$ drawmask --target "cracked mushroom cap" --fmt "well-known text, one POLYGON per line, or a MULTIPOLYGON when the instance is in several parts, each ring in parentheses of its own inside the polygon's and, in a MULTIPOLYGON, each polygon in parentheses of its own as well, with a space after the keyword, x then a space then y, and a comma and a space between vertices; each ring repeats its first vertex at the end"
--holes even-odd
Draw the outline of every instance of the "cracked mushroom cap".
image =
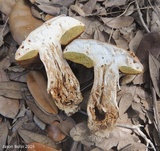
POLYGON ((15 55, 15 60, 21 64, 28 64, 33 63, 38 55, 44 66, 46 71, 48 82, 47 87, 48 93, 50 93, 55 102, 59 109, 63 110, 69 115, 74 113, 79 109, 78 105, 83 99, 81 94, 80 89, 79 83, 69 66, 65 59, 63 58, 62 53, 61 45, 65 45, 67 44, 81 34, 84 30, 84 24, 77 20, 71 17, 63 16, 58 16, 46 22, 35 30, 31 32, 23 43, 21 44, 15 55))
POLYGON ((91 131, 95 133, 95 135, 103 137, 107 137, 110 131, 113 129, 118 118, 118 108, 116 99, 117 91, 117 84, 119 87, 119 70, 126 74, 138 74, 143 72, 143 67, 137 57, 132 53, 116 46, 106 43, 94 40, 88 39, 89 40, 83 39, 77 39, 67 45, 63 53, 64 58, 83 65, 89 68, 94 66, 94 81, 93 85, 88 102, 87 110, 88 116, 88 126, 91 131))

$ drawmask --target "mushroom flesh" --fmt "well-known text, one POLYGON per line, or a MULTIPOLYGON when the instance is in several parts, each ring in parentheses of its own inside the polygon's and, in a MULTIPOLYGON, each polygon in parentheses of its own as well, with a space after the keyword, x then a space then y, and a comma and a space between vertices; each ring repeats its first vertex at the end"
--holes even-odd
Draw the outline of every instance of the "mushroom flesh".
POLYGON ((63 110, 69 115, 74 113, 79 109, 78 104, 83 100, 80 90, 79 82, 73 73, 65 59, 63 58, 62 53, 61 45, 65 45, 67 44, 81 34, 84 30, 84 24, 77 20, 71 17, 63 16, 59 16, 49 20, 39 27, 30 33, 26 39, 22 43, 18 49, 15 55, 15 59, 19 62, 29 62, 30 59, 33 59, 39 56, 44 65, 46 71, 48 82, 47 87, 48 93, 51 93, 52 97, 55 101, 55 102, 59 109, 63 110))
POLYGON ((92 132, 96 135, 102 137, 108 137, 109 133, 114 127, 119 115, 116 97, 117 93, 117 84, 119 88, 119 71, 126 73, 133 74, 137 74, 142 73, 143 69, 142 65, 136 56, 132 53, 116 46, 98 41, 89 39, 88 40, 84 39, 77 39, 67 45, 63 53, 63 57, 74 62, 82 64, 89 68, 94 66, 94 80, 90 95, 88 102, 87 110, 88 116, 88 126, 92 132))

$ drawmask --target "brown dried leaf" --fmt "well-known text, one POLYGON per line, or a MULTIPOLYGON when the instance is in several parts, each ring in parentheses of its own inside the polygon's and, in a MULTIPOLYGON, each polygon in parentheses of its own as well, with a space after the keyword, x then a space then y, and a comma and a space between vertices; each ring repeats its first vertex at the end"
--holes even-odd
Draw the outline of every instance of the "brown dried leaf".
POLYGON ((160 44, 159 42, 160 36, 159 32, 153 31, 155 32, 152 32, 148 34, 145 35, 142 39, 137 49, 136 54, 136 55, 144 65, 145 62, 148 62, 148 58, 149 52, 155 57, 158 59, 160 56, 160 44))
MULTIPOLYGON (((3 70, 7 69, 11 64, 10 60, 11 59, 7 57, 5 58, 2 60, 1 59, 0 65, 0 69, 3 70)), ((1 81, 1 80, 0 79, 0 81, 1 81)))
POLYGON ((39 4, 41 5, 37 5, 38 8, 44 12, 52 15, 59 15, 60 13, 60 7, 56 7, 48 5, 41 4, 43 5, 39 4))
MULTIPOLYGON (((105 33, 107 32, 102 31, 99 29, 95 29, 94 36, 94 38, 92 39, 98 40, 104 42, 110 41, 109 40, 109 34, 105 33)), ((112 42, 113 38, 112 40, 111 38, 111 44, 112 42)))
POLYGON ((59 126, 59 128, 64 134, 69 135, 70 131, 76 124, 75 122, 71 117, 63 115, 58 116, 60 117, 59 120, 58 128, 59 126))
POLYGON ((87 123, 80 123, 73 127, 70 133, 71 137, 76 141, 80 141, 83 145, 84 144, 88 146, 92 146, 91 145, 95 144, 95 146, 99 147, 105 150, 109 150, 118 145, 121 141, 125 142, 126 145, 130 143, 133 143, 138 141, 137 137, 134 136, 129 133, 122 128, 117 127, 109 134, 109 138, 105 138, 95 137, 94 133, 93 135, 89 133, 88 128, 86 124, 87 123))
POLYGON ((0 150, 3 150, 4 146, 7 146, 5 145, 6 143, 6 142, 9 130, 8 131, 9 126, 9 122, 4 122, 0 123, 0 150))
POLYGON ((133 97, 131 93, 126 93, 125 96, 124 94, 120 100, 119 105, 119 114, 120 116, 124 114, 131 105, 132 101, 133 101, 133 97))
POLYGON ((136 52, 136 51, 141 40, 143 36, 144 36, 142 31, 140 30, 139 29, 136 33, 136 34, 133 39, 129 42, 129 47, 130 51, 136 52))
POLYGON ((0 82, 0 89, 10 89, 20 91, 21 89, 26 87, 26 84, 18 82, 10 81, 2 81, 4 82, 0 82))
POLYGON ((32 111, 39 119, 48 124, 50 124, 54 121, 59 119, 56 117, 58 116, 54 115, 49 114, 51 115, 46 114, 36 105, 34 99, 30 96, 31 95, 26 93, 28 92, 24 91, 23 95, 25 99, 27 104, 32 111))
POLYGON ((117 147, 118 150, 125 151, 132 151, 130 150, 135 151, 139 151, 137 150, 142 151, 143 151, 147 148, 146 147, 144 144, 137 142, 130 143, 129 141, 127 145, 127 142, 121 141, 120 141, 117 147))
POLYGON ((22 99, 21 89, 26 87, 26 84, 21 83, 17 82, 9 81, 3 81, 5 82, 0 82, 0 95, 11 98, 16 99, 22 99))
POLYGON ((0 114, 1 114, 6 117, 11 118, 15 118, 15 117, 17 114, 19 110, 19 101, 15 99, 11 99, 0 96, 0 114))
POLYGON ((10 14, 9 19, 10 30, 12 34, 12 35, 16 42, 20 45, 24 39, 28 36, 28 34, 36 28, 40 26, 42 23, 43 22, 33 17, 30 10, 30 5, 27 0, 18 0, 14 6, 10 14))
POLYGON ((58 112, 57 106, 55 105, 54 101, 51 97, 47 92, 47 82, 45 78, 41 72, 35 71, 30 71, 27 77, 27 84, 31 93, 33 96, 35 100, 35 102, 39 107, 41 110, 48 114, 57 114, 58 112))
POLYGON ((9 31, 9 27, 7 25, 7 20, 6 23, 4 25, 0 26, 0 48, 4 43, 4 37, 9 31))
POLYGON ((85 17, 79 16, 77 16, 73 18, 77 19, 83 23, 84 23, 86 28, 85 27, 85 32, 83 33, 82 34, 80 37, 85 39, 89 39, 93 38, 93 36, 94 32, 102 26, 102 23, 101 22, 97 20, 91 19, 85 17))
POLYGON ((103 3, 105 6, 106 7, 118 6, 125 5, 127 0, 106 0, 108 1, 104 1, 103 3))
POLYGON ((32 7, 31 5, 31 12, 34 17, 40 19, 42 18, 42 15, 39 9, 33 5, 32 7))
POLYGON ((132 80, 133 82, 133 79, 137 76, 135 75, 126 75, 124 76, 120 79, 120 81, 121 85, 125 85, 131 82, 132 80))
POLYGON ((132 24, 134 20, 134 18, 130 16, 123 16, 114 18, 105 17, 101 17, 102 21, 108 26, 111 28, 120 29, 118 28, 126 27, 132 24))
POLYGON ((58 147, 54 141, 48 137, 47 136, 35 133, 32 132, 27 130, 19 130, 18 132, 19 134, 27 144, 34 142, 43 143, 41 144, 47 145, 56 149, 58 149, 58 147))
POLYGON ((46 125, 45 123, 36 116, 34 114, 34 118, 33 118, 35 123, 37 123, 35 124, 39 126, 37 127, 40 127, 43 131, 45 129, 46 125))
POLYGON ((132 102, 131 108, 132 106, 132 108, 138 115, 142 113, 143 114, 144 114, 142 110, 142 107, 140 103, 132 102))
POLYGON ((80 16, 85 17, 86 15, 84 11, 77 5, 71 5, 70 8, 73 12, 74 11, 80 15, 80 16))
POLYGON ((75 2, 73 1, 75 0, 64 0, 66 1, 62 0, 30 0, 31 2, 31 3, 35 4, 35 3, 40 4, 44 5, 42 4, 49 5, 56 5, 54 6, 58 5, 68 7, 75 2))
POLYGON ((48 136, 52 139, 57 142, 61 141, 67 136, 58 128, 59 122, 58 121, 54 121, 54 122, 47 126, 46 130, 48 134, 48 136))
POLYGON ((16 1, 17 0, 6 0, 8 1, 4 0, 0 0, 0 11, 4 13, 5 15, 9 16, 10 12, 11 12, 12 8, 14 5, 16 1))
POLYGON ((159 87, 160 79, 160 72, 159 74, 160 68, 160 63, 153 55, 149 54, 149 67, 150 75, 153 85, 158 96, 160 97, 160 85, 159 87))
POLYGON ((5 71, 1 69, 0 70, 0 81, 8 81, 8 77, 5 71))
POLYGON ((85 13, 86 14, 92 14, 93 11, 97 2, 97 0, 89 0, 88 2, 83 5, 82 9, 85 13))

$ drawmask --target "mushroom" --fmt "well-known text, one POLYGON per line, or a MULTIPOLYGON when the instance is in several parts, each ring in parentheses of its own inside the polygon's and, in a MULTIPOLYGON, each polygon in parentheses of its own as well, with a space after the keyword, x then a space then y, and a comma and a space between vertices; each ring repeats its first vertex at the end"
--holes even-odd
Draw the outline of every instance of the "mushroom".
POLYGON ((16 52, 15 59, 21 64, 25 63, 30 63, 30 60, 34 61, 39 54, 40 59, 43 63, 46 71, 48 81, 47 86, 47 90, 51 95, 59 109, 63 110, 69 115, 74 113, 79 109, 78 104, 83 100, 80 90, 79 82, 73 73, 65 59, 63 58, 62 53, 61 44, 66 45, 67 44, 78 36, 84 31, 84 25, 79 21, 71 17, 63 16, 58 16, 46 22, 35 30, 31 32, 27 38, 23 42, 16 52))
POLYGON ((142 65, 136 56, 132 53, 116 46, 98 41, 89 39, 88 40, 84 39, 77 39, 67 45, 63 52, 64 58, 83 65, 89 68, 94 66, 94 80, 90 95, 88 102, 87 110, 88 116, 88 126, 91 131, 97 136, 104 137, 108 137, 110 132, 114 129, 117 120, 119 115, 117 101, 116 102, 117 88, 117 84, 119 88, 119 70, 125 74, 129 73, 130 74, 137 74, 142 73, 143 69, 142 65))

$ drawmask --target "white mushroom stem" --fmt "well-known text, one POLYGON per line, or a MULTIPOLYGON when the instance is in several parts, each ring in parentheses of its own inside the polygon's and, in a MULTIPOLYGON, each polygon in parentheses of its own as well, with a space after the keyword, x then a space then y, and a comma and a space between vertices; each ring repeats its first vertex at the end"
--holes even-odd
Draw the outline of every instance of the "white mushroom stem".
POLYGON ((94 66, 94 81, 89 100, 88 101, 87 111, 88 115, 88 125, 91 131, 92 131, 98 136, 107 137, 111 129, 113 129, 117 120, 118 116, 118 110, 116 97, 117 91, 117 84, 119 87, 119 68, 126 72, 123 67, 127 67, 136 74, 142 72, 143 68, 141 64, 137 58, 132 54, 121 48, 105 43, 100 42, 95 40, 90 40, 79 39, 75 40, 66 47, 64 51, 64 57, 72 61, 85 65, 86 67, 90 67, 94 66))
POLYGON ((35 57, 38 54, 45 67, 47 75, 48 81, 48 85, 47 89, 49 93, 51 93, 52 96, 55 101, 56 104, 60 109, 65 111, 69 116, 78 110, 78 105, 82 100, 79 83, 69 66, 65 59, 63 59, 62 55, 61 44, 66 44, 68 43, 82 33, 84 29, 84 25, 82 23, 72 17, 60 16, 52 19, 46 22, 41 26, 29 34, 29 35, 19 48, 16 53, 15 58, 18 61, 24 61, 31 57, 35 57))
POLYGON ((100 135, 104 136, 104 133, 100 134, 101 132, 101 130, 105 130, 109 131, 114 125, 118 117, 118 109, 116 99, 117 90, 117 86, 118 74, 116 73, 112 70, 113 66, 111 64, 109 65, 105 65, 105 64, 101 66, 94 66, 94 81, 90 96, 88 103, 87 109, 88 117, 88 127, 96 133, 100 133, 96 135, 100 135))

